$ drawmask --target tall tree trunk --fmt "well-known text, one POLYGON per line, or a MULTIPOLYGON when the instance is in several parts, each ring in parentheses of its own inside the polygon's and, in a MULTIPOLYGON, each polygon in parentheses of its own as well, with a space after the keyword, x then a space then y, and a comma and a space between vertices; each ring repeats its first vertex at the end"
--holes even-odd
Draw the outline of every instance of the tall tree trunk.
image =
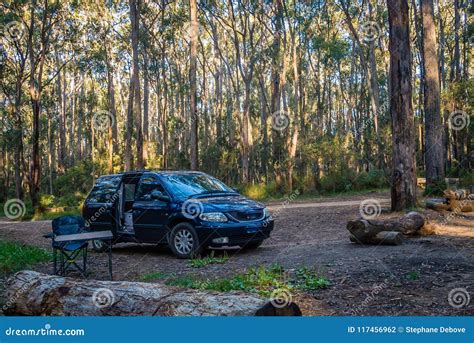
POLYGON ((114 70, 111 61, 111 55, 110 46, 107 40, 105 43, 105 55, 107 71, 107 76, 108 106, 108 110, 111 115, 111 124, 108 128, 108 168, 110 173, 114 172, 113 171, 113 156, 117 153, 118 149, 117 135, 117 119, 115 97, 114 70))
POLYGON ((15 195, 17 199, 23 199, 24 194, 23 191, 23 182, 21 170, 22 163, 23 149, 23 126, 21 114, 21 99, 23 95, 22 83, 23 73, 23 68, 17 77, 17 81, 15 87, 15 93, 14 116, 15 120, 14 131, 14 142, 15 140, 14 149, 14 168, 15 190, 15 195))
POLYGON ((83 160, 82 159, 83 152, 82 151, 82 119, 85 117, 84 112, 85 104, 86 100, 85 93, 85 89, 84 80, 82 80, 81 87, 81 89, 79 99, 79 104, 77 112, 76 136, 76 156, 79 161, 83 160))
POLYGON ((288 152, 287 175, 287 188, 290 193, 293 189, 293 175, 295 164, 295 159, 298 139, 299 131, 300 102, 299 85, 299 74, 298 70, 299 64, 299 57, 298 50, 296 44, 296 39, 295 30, 292 30, 291 35, 292 44, 293 74, 293 92, 294 90, 293 99, 294 107, 293 111, 293 115, 294 119, 292 124, 293 128, 293 132, 290 131, 288 138, 288 152))
POLYGON ((147 161, 149 158, 149 92, 149 87, 148 64, 148 53, 145 47, 143 53, 144 70, 143 77, 144 81, 143 88, 143 128, 144 150, 144 164, 146 165, 147 161))
POLYGON ((66 114, 63 97, 64 93, 62 88, 65 87, 65 76, 66 72, 60 70, 60 62, 59 57, 56 51, 56 62, 58 70, 57 81, 57 94, 58 100, 57 100, 59 123, 58 121, 59 131, 59 139, 58 162, 58 167, 60 172, 62 173, 65 171, 66 149, 66 114), (62 83, 64 79, 64 84, 62 83), (62 77, 64 74, 64 78, 62 77))
MULTIPOLYGON (((273 4, 275 9, 274 19, 275 25, 275 30, 271 49, 272 49, 271 83, 271 88, 270 115, 274 116, 278 115, 280 110, 281 88, 280 82, 281 72, 281 48, 283 12, 283 8, 280 0, 276 0, 273 4)), ((281 134, 278 130, 272 129, 271 133, 272 141, 272 155, 273 163, 279 164, 278 163, 281 158, 282 144, 281 134)), ((279 181, 280 175, 278 169, 277 172, 277 182, 279 181)))
POLYGON ((440 138, 443 134, 443 129, 440 112, 440 98, 438 50, 436 38, 433 0, 421 0, 421 8, 423 31, 424 83, 424 99, 425 121, 425 147, 426 180, 427 186, 434 185, 442 179, 444 179, 444 157, 442 140, 440 138))
POLYGON ((451 81, 456 80, 456 81, 460 80, 461 76, 460 55, 461 57, 460 50, 460 15, 459 11, 460 5, 460 0, 454 0, 454 37, 455 35, 454 42, 454 54, 451 67, 451 81))
POLYGON ((190 0, 191 39, 190 46, 190 68, 189 72, 190 90, 190 111, 191 121, 190 144, 190 155, 191 169, 196 171, 199 167, 198 160, 198 129, 197 106, 197 79, 196 75, 197 71, 197 49, 198 39, 197 2, 196 0, 190 0))
POLYGON ((48 0, 44 1, 42 24, 40 38, 41 47, 39 56, 34 55, 33 40, 33 34, 35 27, 35 20, 34 20, 36 5, 36 1, 33 0, 31 6, 31 13, 30 32, 28 44, 29 48, 30 65, 31 69, 29 82, 30 100, 32 108, 33 117, 32 122, 33 126, 32 131, 32 143, 30 173, 30 196, 33 208, 37 208, 39 201, 38 195, 40 190, 41 173, 40 142, 39 144, 40 134, 40 121, 42 82, 44 64, 46 57, 46 52, 48 48, 48 35, 47 30, 49 30, 48 10, 48 0))
POLYGON ((137 169, 143 169, 144 165, 143 156, 143 130, 142 125, 141 102, 139 74, 139 54, 138 50, 139 38, 139 8, 137 0, 129 0, 130 13, 131 29, 132 53, 133 71, 132 69, 133 89, 131 90, 134 94, 133 99, 133 111, 135 122, 137 138, 136 136, 137 165, 137 169))
POLYGON ((412 77, 408 5, 407 0, 387 0, 389 19, 390 85, 391 92, 390 109, 392 120, 392 130, 393 170, 391 184, 391 207, 393 211, 398 211, 416 206, 416 171, 414 149, 414 120, 412 104, 412 77))

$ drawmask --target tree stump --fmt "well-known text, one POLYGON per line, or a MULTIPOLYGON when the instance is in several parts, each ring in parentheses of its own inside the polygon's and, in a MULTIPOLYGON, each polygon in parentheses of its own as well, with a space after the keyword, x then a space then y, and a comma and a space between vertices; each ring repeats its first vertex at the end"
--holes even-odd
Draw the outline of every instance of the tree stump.
POLYGON ((413 235, 418 234, 425 223, 425 219, 423 215, 418 212, 411 212, 400 218, 396 219, 378 220, 370 220, 360 219, 347 222, 347 229, 350 233, 350 240, 355 243, 372 244, 397 245, 403 243, 403 235, 413 235))
POLYGON ((21 271, 12 276, 7 282, 6 291, 7 300, 4 309, 5 315, 58 316, 301 316, 301 311, 295 303, 289 302, 284 304, 241 292, 222 293, 210 291, 200 291, 167 286, 162 284, 136 282, 114 281, 83 280, 44 274, 33 271, 21 271))

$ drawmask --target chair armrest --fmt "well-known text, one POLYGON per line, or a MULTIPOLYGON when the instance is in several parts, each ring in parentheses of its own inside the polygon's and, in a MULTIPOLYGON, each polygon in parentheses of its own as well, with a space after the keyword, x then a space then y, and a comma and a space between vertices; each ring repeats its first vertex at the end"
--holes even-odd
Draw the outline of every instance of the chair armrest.
POLYGON ((48 233, 43 235, 44 238, 48 238, 53 239, 55 236, 56 235, 52 232, 48 233))

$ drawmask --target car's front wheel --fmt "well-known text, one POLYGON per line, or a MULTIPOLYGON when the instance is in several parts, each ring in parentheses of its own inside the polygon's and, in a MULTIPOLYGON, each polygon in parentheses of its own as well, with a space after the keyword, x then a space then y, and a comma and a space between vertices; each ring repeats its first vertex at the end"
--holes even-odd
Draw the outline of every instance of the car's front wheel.
POLYGON ((194 228, 191 224, 187 223, 180 223, 173 227, 169 237, 169 244, 170 248, 175 255, 179 258, 187 259, 192 258, 197 256, 201 253, 202 249, 200 245, 199 239, 196 232, 194 228))
POLYGON ((101 240, 93 240, 92 243, 92 247, 94 251, 98 252, 102 252, 106 251, 108 247, 107 243, 101 240))

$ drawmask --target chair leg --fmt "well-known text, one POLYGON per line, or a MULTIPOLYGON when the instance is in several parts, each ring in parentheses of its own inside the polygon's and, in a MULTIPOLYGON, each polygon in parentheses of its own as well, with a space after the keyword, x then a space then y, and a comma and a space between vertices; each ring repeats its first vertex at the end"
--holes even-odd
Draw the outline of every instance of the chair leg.
POLYGON ((113 280, 112 263, 112 240, 111 240, 109 241, 108 242, 108 265, 110 280, 113 280))
POLYGON ((65 270, 64 265, 65 261, 64 263, 64 257, 63 253, 64 254, 62 250, 59 252, 61 252, 59 257, 60 257, 59 274, 59 275, 64 276, 65 270))
POLYGON ((55 248, 53 248, 53 274, 56 275, 57 273, 57 249, 55 248))
POLYGON ((86 267, 87 269, 87 247, 85 247, 83 251, 83 270, 84 278, 87 278, 87 272, 86 267))

